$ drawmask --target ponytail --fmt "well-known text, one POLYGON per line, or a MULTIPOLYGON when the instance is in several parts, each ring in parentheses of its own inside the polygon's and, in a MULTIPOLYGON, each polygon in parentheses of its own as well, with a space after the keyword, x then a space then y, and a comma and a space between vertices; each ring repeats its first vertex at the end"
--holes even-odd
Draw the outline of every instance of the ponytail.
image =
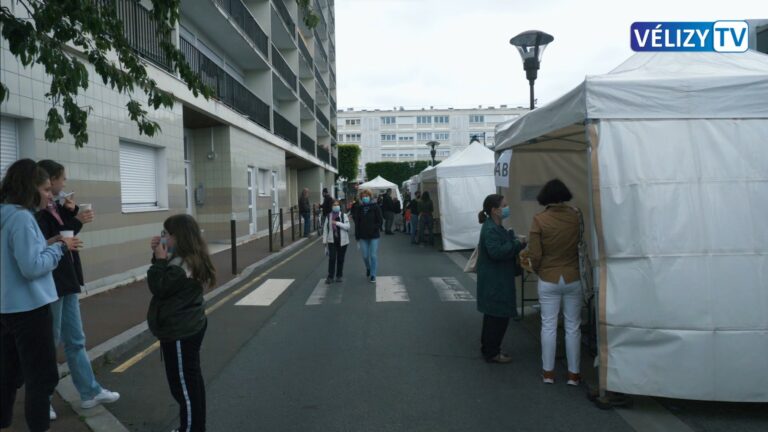
POLYGON ((493 209, 500 207, 504 197, 498 194, 489 194, 485 199, 483 203, 483 209, 478 215, 478 219, 481 224, 485 222, 490 216, 493 209))
POLYGON ((487 220, 488 216, 483 209, 478 214, 478 219, 480 224, 482 224, 487 220))

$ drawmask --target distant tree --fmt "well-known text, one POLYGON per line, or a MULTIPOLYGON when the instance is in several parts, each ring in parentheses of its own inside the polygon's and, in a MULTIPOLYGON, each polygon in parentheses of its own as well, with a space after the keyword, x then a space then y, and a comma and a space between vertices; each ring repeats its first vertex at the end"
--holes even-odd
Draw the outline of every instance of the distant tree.
POLYGON ((306 26, 310 29, 314 29, 319 22, 320 18, 317 14, 315 14, 311 7, 311 0, 295 0, 303 14, 303 20, 306 26))
POLYGON ((358 145, 351 144, 347 145, 338 145, 338 165, 339 177, 344 177, 348 179, 348 181, 355 181, 358 176, 358 171, 359 157, 361 153, 361 149, 358 145))

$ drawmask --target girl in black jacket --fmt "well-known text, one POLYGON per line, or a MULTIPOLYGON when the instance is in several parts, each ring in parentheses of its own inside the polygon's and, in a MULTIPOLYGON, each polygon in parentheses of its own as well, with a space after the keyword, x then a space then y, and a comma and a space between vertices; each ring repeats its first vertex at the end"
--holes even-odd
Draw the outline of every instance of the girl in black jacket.
POLYGON ((377 252, 383 218, 381 209, 378 204, 374 201, 370 190, 365 190, 360 193, 361 199, 361 204, 358 208, 355 214, 355 236, 365 264, 367 272, 367 276, 372 283, 376 283, 377 259, 377 252))
POLYGON ((184 213, 168 218, 164 223, 164 230, 161 236, 152 238, 151 245, 154 253, 152 263, 147 275, 148 284, 153 296, 149 308, 147 319, 150 330, 160 341, 168 382, 172 395, 180 407, 180 430, 196 432, 205 431, 205 390, 200 364, 200 349, 207 325, 207 321, 203 304, 203 286, 215 287, 216 282, 215 269, 210 258, 207 246, 200 234, 200 229, 194 218, 184 213))

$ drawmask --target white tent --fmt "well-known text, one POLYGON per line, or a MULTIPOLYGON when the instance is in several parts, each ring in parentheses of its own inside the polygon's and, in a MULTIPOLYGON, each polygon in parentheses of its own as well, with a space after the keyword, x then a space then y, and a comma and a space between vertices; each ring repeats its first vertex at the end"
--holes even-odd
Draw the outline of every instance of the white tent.
POLYGON ((477 222, 477 214, 482 207, 483 201, 487 195, 495 193, 494 176, 494 152, 477 142, 469 146, 440 163, 434 169, 422 171, 421 177, 422 183, 437 183, 437 196, 432 197, 439 209, 440 230, 444 250, 473 249, 477 244, 481 225, 477 222))
POLYGON ((363 183, 358 186, 358 190, 369 189, 375 192, 384 192, 388 189, 392 189, 395 193, 398 199, 402 202, 402 197, 399 190, 398 186, 396 184, 389 181, 378 175, 376 178, 367 182, 363 183))
POLYGON ((512 228, 527 231, 533 214, 541 209, 534 200, 539 187, 547 180, 558 176, 573 190, 574 203, 587 211, 597 281, 599 285, 597 309, 601 388, 628 393, 689 399, 768 402, 768 373, 764 373, 768 351, 768 116, 768 56, 752 51, 740 54, 696 53, 637 53, 609 74, 591 77, 556 101, 496 128, 497 151, 513 149, 509 188, 504 190, 513 212, 512 228))

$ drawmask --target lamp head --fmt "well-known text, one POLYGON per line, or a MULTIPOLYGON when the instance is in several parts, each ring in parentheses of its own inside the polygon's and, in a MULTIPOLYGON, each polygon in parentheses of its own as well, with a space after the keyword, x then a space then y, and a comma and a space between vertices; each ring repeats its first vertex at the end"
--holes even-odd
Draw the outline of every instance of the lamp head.
POLYGON ((521 55, 528 80, 533 82, 536 78, 545 47, 554 40, 554 37, 544 32, 535 30, 529 30, 521 33, 510 39, 510 44, 516 47, 521 55))

